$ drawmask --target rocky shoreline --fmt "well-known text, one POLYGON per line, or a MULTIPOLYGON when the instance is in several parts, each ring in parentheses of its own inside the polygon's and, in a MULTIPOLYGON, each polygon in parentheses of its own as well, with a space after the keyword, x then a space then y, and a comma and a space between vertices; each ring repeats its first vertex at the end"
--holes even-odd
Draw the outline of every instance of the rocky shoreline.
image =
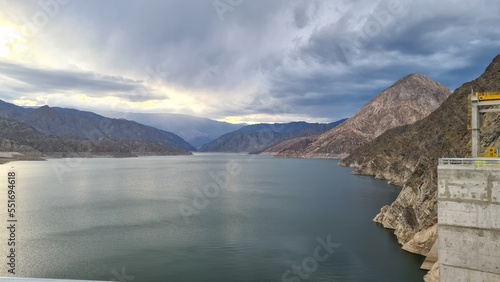
MULTIPOLYGON (((357 169, 352 174, 371 176, 376 178, 386 180, 402 189, 396 200, 393 204, 382 207, 380 213, 375 216, 373 221, 382 225, 384 228, 393 230, 397 238, 403 249, 409 252, 426 256, 437 238, 437 209, 432 205, 436 203, 435 195, 431 193, 432 189, 426 189, 429 193, 422 196, 415 192, 409 182, 416 170, 411 164, 404 167, 400 166, 401 170, 395 170, 388 166, 384 169, 378 170, 371 166, 364 166, 357 163, 350 164, 345 158, 338 165, 353 167, 357 169), (423 200, 418 199, 433 199, 429 202, 425 201, 427 216, 425 228, 416 229, 419 220, 413 210, 406 208, 412 204, 418 202, 424 204, 423 200)), ((418 186, 430 188, 432 184, 437 186, 437 182, 433 183, 425 180, 418 186)), ((422 166, 417 165, 418 169, 422 169, 422 166)), ((434 181, 437 177, 432 180, 428 180, 434 181)))
MULTIPOLYGON (((341 161, 340 165, 356 168, 355 174, 368 175, 387 180, 401 187, 401 192, 395 201, 390 205, 384 206, 374 220, 386 228, 394 230, 396 236, 403 249, 413 253, 427 255, 437 238, 437 167, 439 158, 462 158, 471 156, 471 134, 468 128, 467 105, 471 88, 475 91, 492 91, 500 89, 500 54, 493 61, 480 77, 459 87, 440 107, 424 119, 408 125, 388 130, 373 141, 358 148, 346 158, 341 161)), ((500 115, 484 115, 481 122, 481 148, 500 146, 500 133, 497 128, 500 123, 500 115)), ((429 282, 436 276, 438 271, 436 265, 426 278, 429 282)))

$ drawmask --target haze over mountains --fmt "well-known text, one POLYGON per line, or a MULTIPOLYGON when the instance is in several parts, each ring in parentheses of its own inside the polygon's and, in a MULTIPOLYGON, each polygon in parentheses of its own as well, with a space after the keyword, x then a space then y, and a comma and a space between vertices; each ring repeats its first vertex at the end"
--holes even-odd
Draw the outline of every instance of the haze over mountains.
MULTIPOLYGON (((9 151, 20 148, 23 153, 33 155, 68 155, 67 152, 77 152, 84 155, 90 155, 94 153, 108 154, 116 156, 125 156, 137 154, 164 154, 194 151, 197 149, 176 134, 129 120, 110 118, 90 112, 64 108, 44 106, 37 108, 24 108, 0 100, 0 117, 5 118, 3 125, 7 127, 23 128, 19 131, 35 138, 22 139, 22 134, 12 135, 12 130, 3 130, 4 145, 0 150, 9 151)), ((345 120, 329 124, 298 122, 283 124, 262 124, 246 126, 226 123, 184 115, 164 114, 150 114, 128 113, 126 117, 131 118, 164 128, 172 128, 191 137, 200 144, 215 138, 215 140, 201 147, 199 151, 238 152, 251 152, 264 149, 281 141, 299 136, 305 136, 318 135, 336 126, 345 120), (219 137, 218 133, 226 133, 219 137)))
MULTIPOLYGON (((277 157, 310 157, 341 158, 346 156, 360 146, 369 142, 387 130, 396 127, 415 122, 425 117, 438 107, 451 93, 446 87, 420 74, 412 74, 401 79, 391 86, 380 93, 343 124, 315 138, 290 140, 285 144, 281 144, 277 157)), ((270 151, 277 151, 275 148, 270 151)))
POLYGON ((157 113, 132 113, 106 112, 105 115, 111 117, 122 117, 126 119, 131 120, 163 130, 175 133, 181 137, 197 149, 201 146, 208 143, 225 134, 239 129, 247 124, 233 124, 225 122, 221 122, 206 118, 202 118, 188 115, 179 114, 157 113))
POLYGON ((49 153, 59 153, 72 152, 89 154, 94 153, 128 155, 135 153, 144 154, 184 154, 195 149, 191 145, 175 134, 160 130, 131 121, 120 119, 111 119, 92 113, 72 109, 52 108, 48 106, 32 109, 23 108, 0 100, 0 117, 5 119, 3 125, 7 127, 12 126, 22 128, 22 132, 30 133, 23 139, 20 134, 13 135, 7 128, 3 128, 1 137, 14 143, 12 147, 21 146, 28 146, 40 152, 49 153), (49 146, 61 141, 67 144, 71 143, 75 146, 49 146), (45 147, 41 145, 33 147, 34 143, 42 145, 44 141, 50 142, 45 147))

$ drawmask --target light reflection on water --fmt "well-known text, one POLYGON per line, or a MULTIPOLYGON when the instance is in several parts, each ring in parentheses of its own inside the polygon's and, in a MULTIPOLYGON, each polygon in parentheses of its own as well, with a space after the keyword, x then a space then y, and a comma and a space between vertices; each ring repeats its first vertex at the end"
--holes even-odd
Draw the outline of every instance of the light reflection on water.
MULTIPOLYGON (((384 182, 367 177, 353 176, 348 168, 339 167, 336 160, 276 159, 265 156, 250 157, 246 155, 214 154, 198 154, 193 156, 136 158, 128 159, 80 159, 72 170, 63 174, 61 183, 54 171, 54 165, 60 164, 62 160, 52 160, 45 162, 17 162, 1 166, 3 172, 13 165, 19 174, 18 197, 18 276, 25 277, 112 280, 114 270, 120 272, 125 267, 127 274, 135 276, 134 281, 282 281, 283 273, 313 254, 318 237, 325 238, 329 235, 340 247, 309 276, 307 281, 422 281, 424 272, 418 270, 423 258, 402 251, 391 233, 374 224, 372 219, 382 206, 393 201, 399 191, 384 182), (187 221, 180 211, 181 206, 192 206, 197 192, 215 180, 209 175, 226 171, 228 162, 238 163, 242 171, 231 177, 217 195, 187 221)), ((0 194, 0 203, 6 202, 6 193, 0 194)), ((6 253, 6 243, 0 247, 6 253)), ((2 220, 7 215, 2 211, 2 220)))

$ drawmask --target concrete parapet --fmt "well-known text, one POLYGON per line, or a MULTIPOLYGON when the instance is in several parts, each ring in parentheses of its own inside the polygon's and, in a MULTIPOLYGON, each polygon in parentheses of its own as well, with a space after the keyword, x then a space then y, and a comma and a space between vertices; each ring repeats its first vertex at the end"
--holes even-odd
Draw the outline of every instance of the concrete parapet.
POLYGON ((469 165, 439 165, 438 170, 438 259, 440 275, 440 281, 500 281, 500 168, 492 167, 480 167, 469 165))

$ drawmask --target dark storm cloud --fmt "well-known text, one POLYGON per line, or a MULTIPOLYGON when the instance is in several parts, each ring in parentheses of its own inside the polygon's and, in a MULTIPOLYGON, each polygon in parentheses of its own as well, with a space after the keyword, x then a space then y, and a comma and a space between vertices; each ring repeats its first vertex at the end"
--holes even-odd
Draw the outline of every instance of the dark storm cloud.
MULTIPOLYGON (((265 114, 280 113, 279 107, 286 108, 289 113, 317 118, 337 119, 352 114, 375 95, 409 73, 422 73, 452 89, 478 76, 500 49, 500 31, 496 29, 500 4, 497 0, 484 0, 465 2, 457 0, 429 1, 406 0, 352 1, 343 0, 323 1, 275 0, 219 1, 227 4, 225 11, 217 10, 212 1, 199 0, 183 1, 103 1, 91 0, 87 1, 71 1, 41 32, 37 40, 50 40, 67 56, 82 57, 86 54, 93 54, 89 59, 96 68, 95 73, 113 73, 110 77, 96 76, 89 72, 45 70, 20 66, 3 69, 4 75, 29 83, 25 91, 80 89, 91 95, 117 95, 135 101, 162 99, 166 97, 150 91, 147 85, 160 83, 185 90, 203 103, 209 104, 211 116, 265 114), (114 75, 123 72, 134 80, 114 75)), ((29 12, 36 10, 36 4, 32 3, 29 12)))
MULTIPOLYGON (((261 51, 252 49, 251 43, 258 43, 258 37, 267 28, 274 11, 282 5, 283 1, 270 2, 264 1, 245 1, 225 14, 225 20, 221 21, 217 14, 212 1, 199 0, 183 1, 150 1, 73 1, 70 6, 77 14, 75 19, 73 13, 63 14, 64 19, 75 23, 74 30, 93 30, 88 48, 95 49, 96 56, 103 56, 102 60, 109 61, 114 67, 133 68, 142 70, 146 67, 159 68, 163 74, 162 79, 171 83, 190 87, 218 89, 224 83, 231 84, 228 80, 223 81, 208 75, 210 71, 231 73, 230 68, 245 56, 252 57, 252 53, 261 51), (87 23, 83 27, 80 22, 87 23), (240 41, 239 37, 248 41, 240 41)), ((62 41, 69 47, 77 47, 66 41, 62 41)), ((58 32, 65 33, 66 28, 58 32)), ((248 70, 254 66, 245 66, 248 70)))
MULTIPOLYGON (((447 7, 444 11, 441 6, 437 13, 422 9, 430 5, 435 7, 441 5, 426 3, 416 4, 411 1, 402 2, 402 7, 395 13, 386 7, 390 1, 381 1, 371 13, 361 16, 361 25, 357 28, 349 28, 349 22, 358 17, 355 4, 339 20, 314 31, 305 45, 301 48, 299 57, 334 69, 343 65, 347 67, 343 73, 326 77, 319 73, 312 76, 308 72, 291 76, 285 73, 273 82, 274 97, 281 97, 299 95, 310 91, 324 94, 294 100, 298 105, 327 105, 337 109, 347 97, 352 100, 367 101, 377 93, 400 78, 411 73, 423 73, 453 89, 462 83, 473 78, 479 72, 469 73, 470 68, 482 70, 499 51, 499 31, 491 31, 488 25, 494 25, 495 19, 492 12, 474 19, 464 17, 466 8, 447 7), (374 33, 366 32, 369 22, 380 23, 374 33), (476 46, 471 43, 474 39, 483 42, 483 46, 476 46), (464 61, 467 66, 454 65, 453 61, 464 61), (385 87, 380 84, 374 81, 388 81, 385 87), (361 85, 369 86, 363 89, 355 89, 361 85), (488 54, 477 60, 478 54, 488 54), (384 14, 391 16, 383 19, 384 14)), ((498 10, 499 3, 487 1, 492 10, 498 10)), ((442 3, 443 7, 453 3, 442 3)))
MULTIPOLYGON (((272 84, 273 88, 268 92, 281 103, 288 105, 289 109, 301 109, 301 112, 308 115, 324 118, 330 117, 331 120, 339 119, 350 116, 365 103, 393 82, 389 80, 376 80, 364 79, 361 75, 356 78, 349 77, 349 75, 341 76, 330 73, 319 71, 308 75, 288 73, 281 73, 279 77, 275 77, 272 84)), ((259 106, 253 106, 260 111, 271 114, 275 111, 273 104, 267 105, 264 103, 259 106)))
POLYGON ((138 85, 134 85, 134 81, 107 76, 98 77, 96 74, 81 72, 31 68, 26 66, 0 62, 0 73, 5 76, 18 80, 27 84, 26 90, 31 90, 36 91, 40 89, 44 89, 48 91, 59 90, 65 90, 78 89, 91 92, 100 91, 100 92, 115 91, 124 92, 133 90, 138 85))
MULTIPOLYGON (((10 89, 23 95, 28 95, 31 93, 44 93, 58 92, 63 93, 67 91, 76 91, 91 97, 95 97, 112 96, 129 98, 134 101, 145 101, 154 99, 141 82, 121 77, 115 77, 96 74, 96 73, 48 69, 35 68, 22 65, 4 62, 0 62, 0 75, 21 83, 19 84, 11 85, 10 89)), ((8 84, 4 83, 4 87, 10 88, 8 84)))

